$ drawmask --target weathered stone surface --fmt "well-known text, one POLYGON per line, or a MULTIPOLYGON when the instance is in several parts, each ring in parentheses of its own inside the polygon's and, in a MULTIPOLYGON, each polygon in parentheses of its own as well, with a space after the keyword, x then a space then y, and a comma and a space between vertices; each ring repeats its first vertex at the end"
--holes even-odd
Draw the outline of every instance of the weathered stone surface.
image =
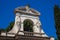
POLYGON ((30 36, 22 35, 18 35, 14 37, 4 36, 0 36, 0 40, 50 40, 50 38, 46 37, 42 37, 30 36))
MULTIPOLYGON (((12 30, 6 33, 1 33, 0 38, 0 40, 54 40, 53 36, 52 38, 47 36, 41 27, 41 23, 39 19, 39 14, 40 16, 39 12, 33 9, 28 7, 28 6, 25 7, 20 7, 16 9, 15 10, 16 15, 15 20, 14 26, 13 26, 12 30), (32 25, 33 32, 25 32, 24 29, 24 25, 23 27, 24 23, 24 22, 26 19, 31 20, 33 23, 33 27, 32 25)), ((28 25, 27 27, 29 27, 28 25)))

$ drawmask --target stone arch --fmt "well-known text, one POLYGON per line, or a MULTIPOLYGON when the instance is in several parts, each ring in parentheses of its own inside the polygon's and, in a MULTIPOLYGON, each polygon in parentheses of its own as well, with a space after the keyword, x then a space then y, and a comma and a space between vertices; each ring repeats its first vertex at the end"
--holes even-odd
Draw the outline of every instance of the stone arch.
POLYGON ((33 32, 33 23, 34 25, 33 21, 29 19, 25 19, 23 22, 23 27, 24 31, 33 32))

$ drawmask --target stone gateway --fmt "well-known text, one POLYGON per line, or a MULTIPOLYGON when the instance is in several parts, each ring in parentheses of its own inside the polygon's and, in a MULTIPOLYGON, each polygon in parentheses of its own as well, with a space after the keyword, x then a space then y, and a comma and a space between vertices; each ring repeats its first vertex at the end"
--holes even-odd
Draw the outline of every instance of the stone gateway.
POLYGON ((15 22, 13 28, 8 32, 2 32, 0 36, 0 40, 54 40, 54 38, 53 37, 49 37, 46 35, 41 27, 41 23, 39 18, 40 14, 41 13, 36 10, 32 8, 31 8, 27 5, 22 7, 18 7, 14 10, 15 16, 16 14, 15 18, 15 22))

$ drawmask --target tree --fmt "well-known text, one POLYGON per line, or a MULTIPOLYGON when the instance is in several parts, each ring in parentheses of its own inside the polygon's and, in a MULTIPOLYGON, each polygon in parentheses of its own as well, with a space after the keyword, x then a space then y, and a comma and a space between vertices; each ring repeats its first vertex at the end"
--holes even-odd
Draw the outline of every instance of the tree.
POLYGON ((1 28, 0 30, 0 34, 1 36, 1 32, 7 32, 11 30, 13 28, 14 22, 10 22, 10 23, 6 29, 1 28))
POLYGON ((6 29, 5 28, 6 32, 7 32, 11 30, 13 28, 14 22, 10 22, 10 23, 6 29))
POLYGON ((54 13, 55 21, 56 25, 55 23, 56 32, 58 39, 59 40, 60 40, 60 11, 59 6, 55 5, 54 8, 54 13))
POLYGON ((5 32, 5 29, 1 28, 3 29, 0 29, 0 34, 1 36, 1 32, 5 32))

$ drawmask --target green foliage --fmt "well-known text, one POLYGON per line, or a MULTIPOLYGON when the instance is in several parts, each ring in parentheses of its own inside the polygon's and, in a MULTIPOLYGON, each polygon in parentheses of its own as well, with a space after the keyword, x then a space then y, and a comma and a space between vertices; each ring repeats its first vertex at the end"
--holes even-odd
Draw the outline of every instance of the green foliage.
POLYGON ((6 29, 7 32, 11 30, 14 24, 14 22, 10 22, 10 23, 6 29))
POLYGON ((10 23, 6 29, 0 29, 0 33, 3 32, 7 32, 11 30, 14 24, 14 22, 10 22, 10 23))
POLYGON ((4 32, 6 30, 4 29, 0 29, 0 32, 4 32))
POLYGON ((54 11, 55 21, 56 25, 55 23, 56 32, 58 39, 59 40, 60 40, 60 11, 59 6, 55 5, 54 7, 54 11))
POLYGON ((1 36, 1 32, 5 32, 5 29, 0 29, 0 34, 1 36))
POLYGON ((57 40, 59 39, 54 39, 57 40))

